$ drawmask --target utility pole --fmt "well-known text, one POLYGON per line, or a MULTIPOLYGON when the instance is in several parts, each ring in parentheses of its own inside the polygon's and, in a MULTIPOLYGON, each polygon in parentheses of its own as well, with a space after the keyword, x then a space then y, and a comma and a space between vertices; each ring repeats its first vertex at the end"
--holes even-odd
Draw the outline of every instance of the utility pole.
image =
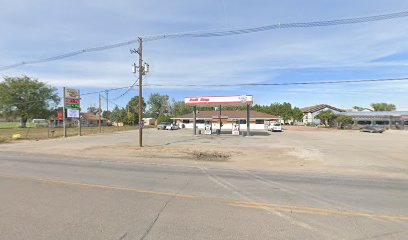
POLYGON ((99 104, 98 109, 98 123, 99 133, 101 133, 101 96, 99 92, 99 101, 97 102, 99 102, 98 106, 99 104))
POLYGON ((142 50, 142 41, 143 43, 142 37, 139 37, 139 47, 138 51, 139 55, 139 147, 143 147, 142 140, 142 128, 143 130, 142 121, 143 121, 142 117, 142 103, 143 105, 142 98, 142 78, 144 71, 143 67, 142 50))
POLYGON ((139 75, 138 79, 139 83, 139 96, 138 107, 139 117, 138 121, 139 129, 139 147, 143 147, 142 137, 143 135, 143 106, 142 85, 142 81, 143 75, 144 75, 149 72, 149 65, 145 62, 143 66, 142 44, 143 42, 142 37, 138 37, 139 42, 139 46, 138 50, 134 49, 130 50, 131 54, 136 53, 139 55, 139 59, 138 66, 135 65, 137 64, 133 64, 132 69, 133 73, 136 73, 138 67, 139 75))
POLYGON ((105 90, 106 96, 106 105, 107 113, 109 110, 109 102, 108 104, 109 98, 109 90, 105 90))
POLYGON ((63 99, 64 97, 63 104, 63 137, 65 138, 67 137, 66 122, 66 117, 65 113, 66 115, 65 111, 66 111, 65 105, 65 101, 66 95, 65 94, 66 90, 65 92, 65 87, 63 87, 63 99))

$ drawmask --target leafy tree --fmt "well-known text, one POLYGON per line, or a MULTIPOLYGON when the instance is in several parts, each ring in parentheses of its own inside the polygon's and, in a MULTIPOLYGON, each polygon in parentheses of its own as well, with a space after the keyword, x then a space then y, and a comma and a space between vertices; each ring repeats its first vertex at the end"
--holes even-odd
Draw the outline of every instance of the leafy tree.
POLYGON ((362 111, 366 108, 363 107, 355 106, 352 108, 359 111, 362 111))
POLYGON ((286 122, 291 119, 292 119, 292 107, 290 103, 283 102, 285 103, 274 103, 267 107, 260 107, 256 106, 261 110, 265 109, 264 110, 263 112, 274 115, 282 117, 285 123, 286 122))
POLYGON ((169 115, 165 114, 160 114, 157 119, 157 123, 160 124, 162 122, 171 122, 171 117, 169 115))
POLYGON ((169 96, 167 95, 161 95, 158 93, 154 93, 150 95, 148 102, 149 108, 149 112, 152 117, 156 118, 161 114, 168 113, 169 109, 169 96))
POLYGON ((269 113, 268 112, 267 106, 259 105, 260 104, 256 104, 252 106, 251 109, 251 110, 265 113, 269 113))
MULTIPOLYGON (((138 122, 139 116, 139 96, 135 96, 129 101, 126 107, 127 111, 128 112, 132 115, 134 116, 130 118, 127 114, 127 119, 132 119, 133 121, 132 125, 138 122)), ((146 104, 143 98, 142 99, 142 111, 145 112, 146 104)))
POLYGON ((103 118, 110 119, 111 111, 103 111, 102 116, 103 118))
POLYGON ((370 105, 374 110, 375 111, 394 111, 396 110, 396 106, 394 104, 382 103, 373 103, 370 105))
POLYGON ((124 109, 117 106, 112 110, 112 111, 110 115, 110 120, 113 122, 119 123, 121 122, 126 123, 127 121, 127 111, 124 109))
POLYGON ((298 107, 294 107, 292 110, 292 118, 296 121, 300 121, 302 120, 304 115, 302 111, 298 107))
POLYGON ((87 112, 89 113, 96 114, 98 113, 98 108, 95 107, 95 106, 91 106, 87 108, 87 112))
POLYGON ((193 112, 192 111, 192 107, 189 106, 184 103, 184 101, 174 101, 174 99, 171 108, 171 115, 175 116, 179 116, 193 112))
POLYGON ((335 118, 335 117, 334 113, 330 110, 325 110, 327 111, 323 111, 319 112, 319 114, 315 116, 315 118, 320 120, 320 121, 324 123, 325 126, 328 126, 335 118))
POLYGON ((47 118, 51 116, 52 108, 56 107, 60 100, 56 88, 48 86, 46 84, 27 76, 20 77, 4 77, 4 81, 0 83, 0 113, 6 117, 20 117, 20 127, 25 129, 27 120, 30 118, 47 118))
POLYGON ((352 125, 353 123, 352 117, 346 116, 338 116, 337 118, 336 116, 336 121, 339 125, 340 128, 344 128, 346 126, 352 125))

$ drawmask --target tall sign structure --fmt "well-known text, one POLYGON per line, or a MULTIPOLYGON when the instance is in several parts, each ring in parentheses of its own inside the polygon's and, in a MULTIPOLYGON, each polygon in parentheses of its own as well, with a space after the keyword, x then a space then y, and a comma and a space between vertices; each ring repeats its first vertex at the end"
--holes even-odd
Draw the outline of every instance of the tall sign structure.
POLYGON ((66 126, 66 119, 69 118, 74 119, 78 119, 78 134, 80 135, 81 128, 80 119, 80 90, 78 89, 73 89, 64 87, 63 90, 64 98, 63 113, 63 117, 64 137, 68 136, 67 135, 66 126))

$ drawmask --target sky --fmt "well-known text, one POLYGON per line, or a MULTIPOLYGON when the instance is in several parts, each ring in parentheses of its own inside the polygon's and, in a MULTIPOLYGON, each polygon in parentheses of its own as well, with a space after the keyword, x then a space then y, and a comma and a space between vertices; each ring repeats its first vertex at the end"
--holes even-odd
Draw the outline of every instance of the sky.
MULTIPOLYGON (((182 100, 188 96, 253 95, 255 104, 269 104, 276 102, 290 102, 293 106, 303 107, 324 103, 347 109, 356 106, 367 107, 374 102, 396 103, 397 110, 408 110, 408 81, 372 83, 357 83, 322 85, 199 87, 181 87, 173 85, 197 84, 283 83, 408 77, 408 17, 391 20, 330 27, 295 29, 280 29, 266 32, 213 38, 198 38, 166 39, 158 41, 145 42, 143 46, 143 58, 150 66, 150 71, 142 83, 165 85, 161 87, 144 87, 143 96, 147 97, 152 93, 168 94, 171 99, 182 100)), ((305 22, 349 18, 391 13, 408 10, 408 0, 330 0, 289 0, 285 1, 203 0, 190 1, 184 0, 151 0, 147 1, 131 0, 102 1, 96 0, 79 1, 23 0, 6 1, 0 0, 0 66, 50 57, 81 49, 112 44, 135 39, 139 36, 207 30, 211 31, 262 26, 280 23, 305 22)), ((139 47, 135 44, 105 51, 87 53, 56 61, 22 66, 0 72, 0 77, 27 75, 58 88, 60 93, 63 86, 80 89, 84 93, 132 85, 138 78, 131 70, 131 65, 137 61, 137 55, 130 53, 130 49, 139 47)), ((133 89, 124 94, 126 89, 109 92, 109 109, 116 105, 124 107, 131 97, 138 95, 138 89, 133 89)), ((82 96, 82 108, 98 105, 98 94, 82 96)), ((103 98, 103 110, 107 107, 103 98)))

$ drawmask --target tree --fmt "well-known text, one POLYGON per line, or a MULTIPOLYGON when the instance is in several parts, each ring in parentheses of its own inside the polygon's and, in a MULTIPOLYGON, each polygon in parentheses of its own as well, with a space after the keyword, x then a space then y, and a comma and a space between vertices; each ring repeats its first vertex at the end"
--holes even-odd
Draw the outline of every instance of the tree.
POLYGON ((152 117, 156 118, 161 114, 168 113, 169 109, 169 96, 167 95, 161 95, 158 93, 154 93, 150 95, 148 102, 149 108, 149 112, 151 116, 152 117))
POLYGON ((344 128, 346 126, 352 125, 353 123, 352 117, 346 116, 338 116, 337 118, 336 116, 336 121, 339 125, 340 128, 344 128))
MULTIPOLYGON (((127 113, 127 119, 129 119, 133 120, 133 123, 129 124, 132 125, 138 122, 139 116, 139 96, 135 96, 129 101, 126 107, 126 111, 130 113, 130 114, 134 116, 130 118, 127 113)), ((143 98, 142 99, 142 111, 145 112, 146 104, 143 98)))
POLYGON ((320 120, 320 121, 324 123, 325 126, 328 126, 335 118, 335 117, 334 113, 330 110, 325 110, 327 111, 323 111, 319 112, 319 114, 315 116, 315 118, 320 120))
POLYGON ((119 123, 121 122, 126 123, 127 119, 127 111, 124 109, 117 106, 112 110, 112 111, 110 115, 110 120, 113 122, 119 123))
POLYGON ((269 106, 265 108, 266 107, 257 106, 258 109, 265 109, 265 111, 263 112, 270 114, 282 117, 285 123, 286 122, 291 119, 292 119, 292 107, 290 103, 283 102, 285 103, 274 103, 269 106))
POLYGON ((98 113, 98 108, 95 107, 95 106, 91 106, 87 108, 87 112, 89 113, 96 114, 98 113))
POLYGON ((355 106, 352 108, 358 111, 362 111, 366 108, 363 107, 355 106))
POLYGON ((302 111, 298 107, 294 107, 292 110, 292 116, 293 120, 298 121, 302 121, 304 115, 302 111))
POLYGON ((102 117, 110 120, 111 111, 103 111, 102 116, 102 117))
POLYGON ((169 115, 165 114, 160 114, 157 119, 157 123, 160 124, 162 122, 171 122, 171 117, 169 115))
POLYGON ((396 106, 394 104, 382 103, 373 103, 370 105, 374 110, 375 111, 394 111, 396 110, 396 106))
POLYGON ((56 88, 48 86, 44 83, 27 76, 20 77, 4 77, 4 81, 0 83, 0 111, 4 117, 20 117, 20 127, 25 129, 27 120, 30 118, 49 118, 52 112, 52 108, 56 107, 60 100, 56 88))
POLYGON ((186 105, 184 101, 174 101, 173 99, 173 102, 171 106, 171 115, 175 116, 179 116, 190 113, 192 112, 192 108, 190 106, 186 105))

